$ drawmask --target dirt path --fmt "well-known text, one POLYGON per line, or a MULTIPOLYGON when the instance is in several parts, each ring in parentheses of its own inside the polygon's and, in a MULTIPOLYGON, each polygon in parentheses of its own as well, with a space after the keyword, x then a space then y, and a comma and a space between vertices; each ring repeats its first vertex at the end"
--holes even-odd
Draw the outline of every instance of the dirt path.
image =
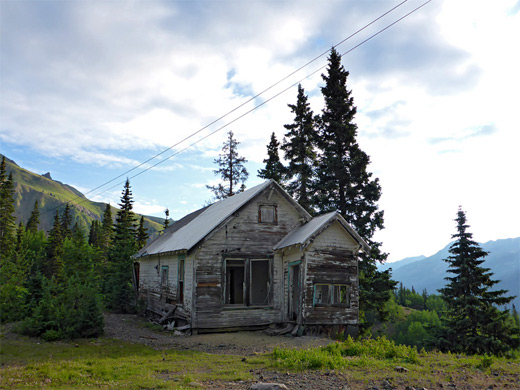
POLYGON ((248 356, 272 351, 275 347, 288 348, 306 348, 326 345, 333 340, 323 338, 307 336, 300 337, 282 336, 269 336, 260 331, 223 333, 204 334, 189 336, 176 336, 171 332, 158 332, 149 327, 149 322, 142 317, 134 315, 105 314, 105 337, 113 338, 127 341, 141 343, 156 349, 188 349, 211 353, 230 354, 248 356))

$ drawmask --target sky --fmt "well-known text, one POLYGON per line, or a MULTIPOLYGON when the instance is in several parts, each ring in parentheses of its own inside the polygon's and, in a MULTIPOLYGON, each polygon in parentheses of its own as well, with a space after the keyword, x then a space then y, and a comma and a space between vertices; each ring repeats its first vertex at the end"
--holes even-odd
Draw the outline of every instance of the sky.
POLYGON ((166 207, 174 220, 201 207, 213 197, 207 186, 220 182, 213 171, 227 131, 232 130, 239 143, 238 153, 247 158, 248 188, 262 182, 256 172, 265 166, 266 148, 273 131, 281 141, 293 116, 287 105, 296 103, 297 83, 302 83, 315 115, 323 110, 321 88, 329 49, 399 4, 397 8, 336 47, 349 74, 347 84, 357 107, 358 143, 371 159, 368 170, 381 181, 382 195, 378 206, 385 212, 385 228, 375 235, 392 262, 409 256, 432 255, 450 242, 459 205, 466 211, 470 230, 479 242, 520 236, 519 72, 520 1, 433 0, 389 28, 385 28, 421 5, 424 1, 322 1, 194 1, 0 0, 0 152, 28 170, 41 174, 50 172, 54 179, 74 186, 93 200, 118 204, 125 179, 130 178, 136 212, 163 217, 166 207), (296 70, 321 55, 308 66, 296 70))

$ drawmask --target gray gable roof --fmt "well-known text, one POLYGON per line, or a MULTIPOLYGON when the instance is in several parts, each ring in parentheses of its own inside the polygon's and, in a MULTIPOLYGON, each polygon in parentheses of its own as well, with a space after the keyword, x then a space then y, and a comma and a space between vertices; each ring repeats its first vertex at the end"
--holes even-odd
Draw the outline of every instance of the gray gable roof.
POLYGON ((297 245, 305 246, 315 237, 320 234, 335 221, 338 221, 360 246, 365 251, 369 251, 369 246, 345 220, 337 210, 329 213, 316 217, 309 221, 305 224, 295 229, 285 236, 274 248, 275 250, 297 245))
POLYGON ((148 244, 136 254, 137 258, 166 252, 185 251, 189 251, 215 229, 250 201, 265 190, 270 188, 279 190, 281 194, 291 202, 308 221, 312 217, 273 180, 268 180, 261 184, 233 196, 217 202, 205 208, 201 209, 189 214, 166 229, 164 233, 148 244))

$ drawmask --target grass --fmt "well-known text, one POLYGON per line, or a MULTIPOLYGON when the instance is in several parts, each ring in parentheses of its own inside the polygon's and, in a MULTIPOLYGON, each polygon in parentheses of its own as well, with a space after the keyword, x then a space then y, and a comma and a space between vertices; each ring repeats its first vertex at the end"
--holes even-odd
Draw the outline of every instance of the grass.
POLYGON ((193 383, 251 381, 255 379, 250 372, 295 372, 319 370, 333 370, 345 377, 351 389, 365 389, 372 384, 384 380, 398 387, 412 386, 416 387, 437 388, 442 384, 455 383, 459 387, 487 388, 491 384, 498 388, 518 388, 520 376, 520 360, 483 356, 463 356, 448 354, 419 352, 414 348, 399 346, 385 339, 356 341, 350 339, 319 348, 286 350, 278 349, 270 354, 248 357, 243 361, 242 356, 218 355, 192 351, 157 351, 139 344, 134 344, 105 338, 67 342, 44 342, 34 338, 20 337, 16 339, 0 339, 0 389, 15 389, 51 388, 60 389, 83 389, 89 387, 104 389, 190 389, 193 383), (395 370, 396 366, 403 366, 408 371, 400 372, 395 370))
POLYGON ((104 389, 175 389, 190 388, 189 383, 196 381, 235 381, 252 379, 250 370, 267 363, 267 357, 251 359, 243 362, 240 356, 214 355, 199 352, 170 350, 166 351, 157 351, 144 346, 109 339, 83 340, 72 342, 41 342, 26 337, 15 340, 1 340, 0 361, 0 388, 13 389, 51 388, 66 389, 93 387, 104 389))

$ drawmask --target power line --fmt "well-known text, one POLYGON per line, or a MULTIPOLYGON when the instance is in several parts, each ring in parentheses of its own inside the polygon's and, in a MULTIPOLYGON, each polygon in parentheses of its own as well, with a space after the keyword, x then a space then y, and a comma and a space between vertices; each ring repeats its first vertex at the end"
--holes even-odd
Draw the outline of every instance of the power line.
MULTIPOLYGON (((278 81, 203 127, 187 136, 173 145, 123 173, 85 193, 84 195, 89 194, 105 186, 139 168, 193 137, 236 111, 273 88, 297 73, 317 60, 330 52, 330 50, 326 50, 278 81)), ((224 125, 209 133, 203 137, 172 154, 163 160, 161 160, 127 179, 132 179, 165 162, 204 140, 266 104, 326 67, 326 65, 324 65, 282 90, 263 102, 245 112, 224 125)), ((414 9, 345 52, 340 55, 343 56, 349 53, 415 12, 433 0, 429 0, 414 9)), ((396 9, 409 0, 405 0, 395 6, 339 42, 331 47, 336 48, 396 9)), ((118 182, 118 183, 96 194, 95 196, 100 195, 126 182, 118 182)), ((81 198, 81 200, 74 204, 78 205, 90 199, 78 197, 72 199, 71 203, 81 198)), ((42 215, 58 209, 61 205, 46 211, 42 215)))

